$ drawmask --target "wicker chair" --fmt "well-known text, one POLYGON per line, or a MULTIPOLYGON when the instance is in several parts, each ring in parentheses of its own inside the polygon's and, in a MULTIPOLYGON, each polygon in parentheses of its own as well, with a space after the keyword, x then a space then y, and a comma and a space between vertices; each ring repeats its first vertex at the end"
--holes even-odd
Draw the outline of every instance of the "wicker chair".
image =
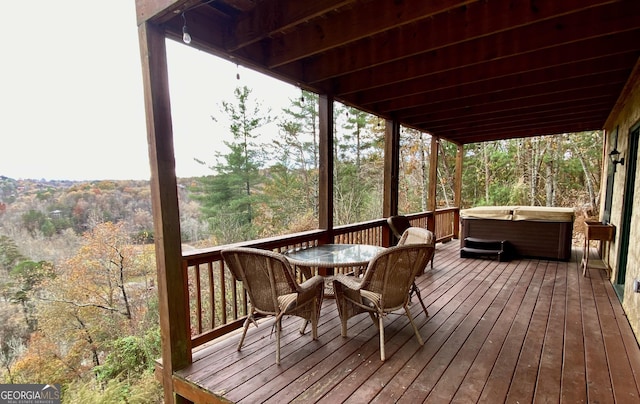
POLYGON ((356 315, 367 312, 378 327, 380 336, 380 352, 381 360, 385 361, 384 340, 384 328, 383 319, 386 314, 403 308, 413 328, 420 345, 423 345, 423 341, 414 322, 409 309, 409 289, 418 272, 424 268, 433 254, 433 247, 425 244, 415 244, 391 247, 376 256, 368 265, 362 278, 345 275, 337 275, 333 282, 337 306, 341 322, 341 333, 343 337, 347 337, 347 321, 356 315))
MULTIPOLYGON (((387 218, 387 223, 389 227, 394 235, 396 239, 401 240, 404 233, 408 228, 412 227, 410 221, 406 216, 400 215, 392 216, 387 218)), ((432 240, 430 243, 431 244, 435 245, 435 235, 430 231, 432 240)), ((433 256, 431 262, 431 268, 433 268, 433 256)), ((397 243, 400 245, 400 242, 397 243)))
POLYGON ((387 223, 389 227, 394 235, 396 239, 400 239, 405 230, 411 226, 409 219, 405 216, 401 215, 397 215, 395 216, 391 216, 387 218, 387 223))
POLYGON ((280 350, 281 320, 284 315, 294 315, 304 319, 299 333, 304 334, 307 323, 311 322, 313 339, 317 340, 317 328, 324 291, 324 279, 320 276, 315 276, 299 285, 296 281, 292 269, 288 261, 282 254, 254 248, 239 247, 226 249, 221 252, 222 256, 228 267, 236 279, 242 282, 249 297, 250 310, 244 324, 243 334, 237 348, 240 352, 250 323, 257 325, 253 314, 271 315, 275 317, 276 339, 276 364, 280 364, 280 350))
MULTIPOLYGON (((433 257, 435 254, 435 236, 430 230, 418 227, 409 227, 404 231, 397 245, 424 244, 434 247, 434 253, 431 257, 431 265, 433 269, 433 257)), ((409 299, 410 301, 414 292, 416 294, 423 309, 426 316, 428 316, 428 311, 422 299, 420 290, 417 286, 414 278, 414 282, 412 283, 409 295, 409 299)), ((417 274, 424 272, 424 268, 417 274)))

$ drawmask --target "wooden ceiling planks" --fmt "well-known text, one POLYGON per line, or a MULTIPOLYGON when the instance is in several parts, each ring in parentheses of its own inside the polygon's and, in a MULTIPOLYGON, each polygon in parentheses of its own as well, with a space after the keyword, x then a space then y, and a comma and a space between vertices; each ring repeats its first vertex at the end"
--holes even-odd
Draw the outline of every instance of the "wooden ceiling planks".
POLYGON ((338 101, 458 143, 464 143, 514 137, 602 128, 640 55, 640 2, 633 0, 535 0, 521 2, 472 0, 399 1, 377 0, 321 0, 313 2, 290 0, 217 0, 213 1, 147 0, 153 4, 138 10, 158 10, 157 22, 163 25, 169 37, 179 40, 183 23, 181 12, 187 19, 193 46, 266 73, 309 90, 330 95, 338 101))

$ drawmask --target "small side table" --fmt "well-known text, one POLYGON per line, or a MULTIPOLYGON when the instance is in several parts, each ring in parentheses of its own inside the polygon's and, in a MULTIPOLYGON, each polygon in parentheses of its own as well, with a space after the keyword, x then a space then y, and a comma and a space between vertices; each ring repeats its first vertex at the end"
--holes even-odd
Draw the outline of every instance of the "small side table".
MULTIPOLYGON (((589 258, 590 241, 595 240, 600 241, 599 249, 598 249, 601 254, 602 241, 609 241, 613 240, 615 229, 613 225, 595 221, 585 221, 585 227, 584 234, 585 238, 584 245, 582 262, 583 272, 583 276, 586 276, 588 266, 589 258)), ((607 267, 607 273, 608 271, 608 265, 607 267)))

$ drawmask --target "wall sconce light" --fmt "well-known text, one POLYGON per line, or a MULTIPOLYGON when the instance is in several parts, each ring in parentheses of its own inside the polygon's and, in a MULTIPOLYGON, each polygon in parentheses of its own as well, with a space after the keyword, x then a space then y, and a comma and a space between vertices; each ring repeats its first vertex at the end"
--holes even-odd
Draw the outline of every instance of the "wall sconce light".
POLYGON ((621 159, 620 154, 621 154, 617 149, 615 146, 614 149, 609 153, 609 157, 611 161, 614 166, 614 172, 615 172, 617 164, 624 165, 624 160, 623 156, 621 159))

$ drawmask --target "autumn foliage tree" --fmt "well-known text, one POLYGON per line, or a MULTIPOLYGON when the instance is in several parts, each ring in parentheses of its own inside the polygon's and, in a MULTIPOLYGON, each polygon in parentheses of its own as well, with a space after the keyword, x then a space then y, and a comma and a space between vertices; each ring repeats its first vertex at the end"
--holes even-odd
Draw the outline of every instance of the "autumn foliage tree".
MULTIPOLYGON (((114 341, 130 335, 145 334, 150 326, 146 321, 149 304, 155 299, 152 287, 152 274, 149 267, 149 253, 144 248, 133 245, 123 223, 106 222, 98 225, 84 235, 82 246, 75 255, 56 268, 55 277, 45 281, 38 295, 38 330, 24 358, 15 365, 16 370, 27 369, 33 373, 33 368, 29 363, 35 361, 30 351, 36 347, 48 344, 48 352, 67 369, 77 377, 91 375, 94 368, 101 365, 114 346, 114 341)), ((50 377, 61 377, 54 373, 50 377)), ((42 371, 48 370, 43 366, 42 371)))

